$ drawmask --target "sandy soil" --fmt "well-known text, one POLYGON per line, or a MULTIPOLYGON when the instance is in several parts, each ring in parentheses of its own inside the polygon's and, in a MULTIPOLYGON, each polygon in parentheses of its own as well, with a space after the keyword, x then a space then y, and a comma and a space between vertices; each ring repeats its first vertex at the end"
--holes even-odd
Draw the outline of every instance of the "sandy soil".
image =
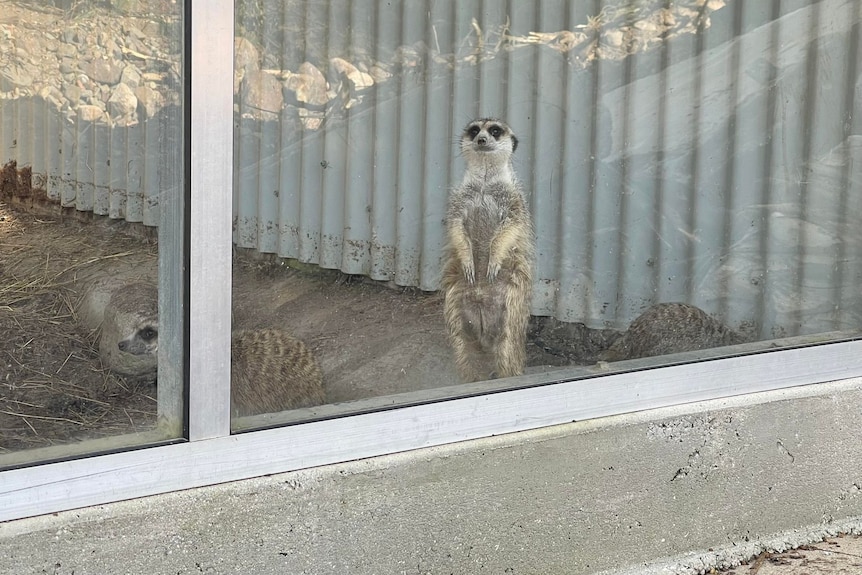
POLYGON ((747 563, 734 568, 710 572, 728 575, 853 575, 862 573, 862 538, 858 535, 841 535, 818 543, 783 552, 764 552, 747 563))

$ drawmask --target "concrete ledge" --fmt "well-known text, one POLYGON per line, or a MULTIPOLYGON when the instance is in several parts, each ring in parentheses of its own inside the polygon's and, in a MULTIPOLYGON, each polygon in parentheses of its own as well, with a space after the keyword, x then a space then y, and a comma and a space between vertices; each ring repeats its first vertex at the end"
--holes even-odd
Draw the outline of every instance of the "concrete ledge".
POLYGON ((862 405, 862 380, 854 379, 612 417, 313 469, 0 524, 0 573, 46 572, 51 573, 374 573, 700 573, 713 566, 736 564, 769 546, 780 549, 813 541, 825 535, 862 527, 862 446, 858 431, 862 405))

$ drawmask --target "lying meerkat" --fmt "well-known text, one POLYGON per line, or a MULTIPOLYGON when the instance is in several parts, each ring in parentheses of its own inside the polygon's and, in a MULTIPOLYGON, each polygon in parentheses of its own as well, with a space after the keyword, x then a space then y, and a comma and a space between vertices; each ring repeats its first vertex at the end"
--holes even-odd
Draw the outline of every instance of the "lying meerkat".
POLYGON ((231 409, 240 416, 281 411, 324 404, 326 400, 321 371, 311 352, 303 342, 280 330, 272 329, 236 330, 231 337, 231 409))
POLYGON ((726 346, 743 343, 745 339, 696 306, 683 303, 660 303, 651 306, 633 321, 628 330, 598 357, 602 361, 618 361, 726 346))
POLYGON ((526 358, 526 336, 532 287, 533 231, 531 217, 512 165, 512 157, 518 142, 510 127, 504 122, 494 119, 479 119, 468 124, 463 132, 460 145, 467 167, 463 181, 451 192, 446 216, 448 243, 445 253, 442 282, 445 320, 459 375, 465 382, 523 374, 526 358))
MULTIPOLYGON (((280 411, 323 404, 326 400, 321 371, 311 352, 303 342, 280 330, 273 329, 237 330, 231 337, 231 409, 233 414, 239 416, 280 411)), ((131 283, 114 292, 105 309, 100 346, 100 354, 104 364, 112 370, 127 376, 155 376, 157 371, 158 333, 158 293, 155 285, 144 283, 131 283)))
POLYGON ((112 291, 104 310, 99 341, 99 351, 103 364, 113 371, 126 376, 149 377, 155 378, 157 371, 158 329, 158 293, 156 285, 145 282, 130 282, 119 286, 112 291))

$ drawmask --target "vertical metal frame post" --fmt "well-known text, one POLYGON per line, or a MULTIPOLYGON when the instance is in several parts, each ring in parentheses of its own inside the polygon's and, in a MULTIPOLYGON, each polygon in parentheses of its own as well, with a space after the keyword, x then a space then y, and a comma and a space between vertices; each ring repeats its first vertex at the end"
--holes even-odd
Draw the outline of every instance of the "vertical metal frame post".
POLYGON ((190 140, 190 159, 189 176, 191 184, 188 246, 190 262, 189 299, 189 358, 188 437, 192 441, 228 435, 230 431, 230 353, 232 177, 233 157, 233 82, 234 0, 207 0, 205 4, 187 0, 195 7, 190 22, 191 37, 190 140))

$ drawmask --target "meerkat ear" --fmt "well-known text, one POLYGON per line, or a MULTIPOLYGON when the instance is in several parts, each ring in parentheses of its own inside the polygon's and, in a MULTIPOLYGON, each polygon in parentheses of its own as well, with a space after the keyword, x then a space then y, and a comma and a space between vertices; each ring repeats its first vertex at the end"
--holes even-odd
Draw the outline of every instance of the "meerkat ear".
POLYGON ((511 138, 513 142, 512 152, 514 153, 516 151, 518 144, 518 139, 512 133, 511 138))

